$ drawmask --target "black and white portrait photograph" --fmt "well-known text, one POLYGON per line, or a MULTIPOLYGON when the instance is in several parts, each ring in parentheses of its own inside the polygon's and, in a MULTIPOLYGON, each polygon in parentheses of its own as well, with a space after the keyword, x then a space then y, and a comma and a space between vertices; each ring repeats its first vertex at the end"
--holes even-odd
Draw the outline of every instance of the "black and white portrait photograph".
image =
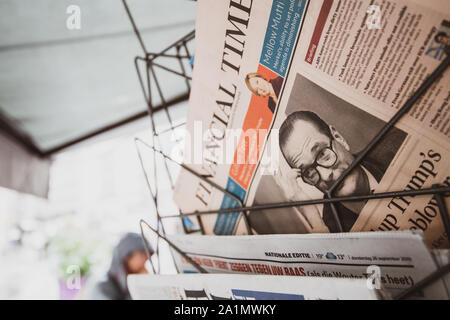
MULTIPOLYGON (((321 198, 351 164, 357 156, 383 126, 385 122, 334 95, 297 73, 294 86, 289 97, 284 115, 277 115, 282 120, 275 123, 275 128, 279 128, 280 168, 274 176, 266 175, 262 177, 255 196, 255 202, 259 204, 280 201, 298 201, 321 198)), ((335 196, 367 195, 374 192, 408 134, 397 128, 393 128, 386 135, 381 142, 351 173, 338 187, 335 192, 335 196)), ((259 212, 249 216, 257 233, 324 232, 338 232, 330 204, 317 206, 307 206, 295 208, 283 209, 278 212, 259 212)), ((335 205, 344 231, 350 231, 366 202, 349 202, 335 205)))

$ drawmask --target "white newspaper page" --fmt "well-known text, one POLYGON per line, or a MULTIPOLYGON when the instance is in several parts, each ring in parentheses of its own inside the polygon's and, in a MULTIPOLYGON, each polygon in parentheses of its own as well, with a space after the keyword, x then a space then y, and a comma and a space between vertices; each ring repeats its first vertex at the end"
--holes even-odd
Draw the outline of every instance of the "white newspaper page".
MULTIPOLYGON (((208 272, 215 273, 234 273, 305 277, 360 279, 373 283, 374 288, 384 289, 393 296, 412 286, 437 269, 435 261, 425 245, 421 233, 404 232, 350 233, 329 234, 242 236, 193 236, 173 235, 168 237, 171 241, 208 272)), ((439 281, 417 294, 414 299, 447 299, 447 292, 442 281, 439 281)), ((182 255, 175 254, 175 260, 180 272, 189 273, 198 272, 182 255)))
MULTIPOLYGON (((236 196, 232 198, 185 171, 180 173, 175 192, 175 200, 183 212, 237 207, 241 205, 320 199, 361 151, 446 56, 450 32, 450 1, 376 0, 284 0, 228 1, 199 1, 196 31, 196 54, 187 128, 184 163, 236 196)), ((437 184, 449 186, 450 182, 450 105, 450 72, 446 71, 411 110, 382 140, 336 190, 335 196, 363 195, 388 191, 417 190, 437 184)), ((434 196, 401 197, 379 200, 341 203, 337 205, 339 219, 344 232, 369 231, 422 230, 428 247, 444 248, 449 246, 434 196)), ((339 231, 330 204, 250 212, 248 216, 253 232, 257 234, 292 233, 333 233, 339 231)), ((206 234, 229 235, 248 234, 241 213, 202 215, 201 220, 206 234)))
POLYGON ((365 280, 357 279, 315 278, 295 278, 284 276, 279 276, 227 274, 186 274, 182 275, 128 275, 128 285, 132 298, 136 300, 264 300, 370 300, 377 299, 377 291, 368 288, 365 280))

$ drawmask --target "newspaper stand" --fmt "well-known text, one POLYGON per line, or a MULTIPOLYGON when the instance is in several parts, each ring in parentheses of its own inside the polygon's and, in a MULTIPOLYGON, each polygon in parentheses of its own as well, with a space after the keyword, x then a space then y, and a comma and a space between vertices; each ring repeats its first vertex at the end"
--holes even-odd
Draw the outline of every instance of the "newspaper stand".
MULTIPOLYGON (((186 93, 178 102, 188 99, 191 79, 190 71, 184 67, 183 62, 192 60, 187 44, 195 38, 194 30, 159 53, 148 53, 146 48, 126 1, 122 0, 124 6, 144 54, 136 57, 134 61, 140 85, 147 104, 152 131, 152 145, 148 144, 139 138, 135 139, 136 148, 148 187, 156 209, 157 227, 153 227, 143 219, 139 221, 142 236, 146 245, 148 244, 144 234, 144 226, 156 234, 158 241, 155 254, 158 255, 159 239, 163 239, 170 247, 181 255, 194 267, 201 273, 209 273, 193 260, 184 252, 170 241, 166 236, 163 223, 164 219, 175 218, 180 219, 186 233, 196 232, 188 229, 185 223, 184 217, 198 217, 202 215, 241 213, 249 234, 253 234, 250 221, 247 214, 252 211, 275 209, 329 203, 332 209, 334 219, 339 230, 343 230, 335 204, 339 202, 347 202, 388 198, 404 196, 434 195, 437 203, 446 234, 450 235, 450 220, 444 199, 450 196, 450 186, 434 185, 430 188, 404 191, 391 191, 366 195, 335 197, 334 193, 344 179, 365 157, 381 140, 384 136, 411 108, 442 75, 450 63, 450 55, 446 56, 435 70, 430 74, 416 91, 384 126, 361 152, 326 193, 324 199, 318 199, 302 201, 273 203, 250 206, 245 206, 238 197, 193 170, 184 164, 176 161, 156 146, 160 144, 160 134, 172 131, 186 123, 174 125, 167 110, 175 103, 165 101, 160 84, 154 71, 155 67, 161 68, 175 75, 186 79, 186 93), (169 170, 169 163, 174 163, 216 189, 238 201, 240 207, 191 212, 181 212, 179 209, 177 214, 162 216, 158 208, 158 186, 156 182, 154 191, 150 186, 149 177, 145 169, 139 145, 143 146, 151 150, 153 154, 155 169, 151 178, 155 181, 157 177, 156 160, 157 155, 163 158, 166 172, 173 190, 174 186, 169 170), (159 133, 155 128, 155 109, 152 103, 152 92, 150 83, 152 75, 156 86, 156 90, 162 102, 162 107, 169 120, 170 128, 159 133), (173 70, 157 62, 160 57, 179 60, 180 70, 173 70), (145 82, 139 64, 145 64, 145 82)), ((441 267, 408 289, 398 295, 393 299, 405 299, 445 276, 450 270, 450 264, 441 267)), ((199 219, 200 232, 204 234, 203 227, 199 219)), ((151 257, 147 246, 147 256, 151 257)))

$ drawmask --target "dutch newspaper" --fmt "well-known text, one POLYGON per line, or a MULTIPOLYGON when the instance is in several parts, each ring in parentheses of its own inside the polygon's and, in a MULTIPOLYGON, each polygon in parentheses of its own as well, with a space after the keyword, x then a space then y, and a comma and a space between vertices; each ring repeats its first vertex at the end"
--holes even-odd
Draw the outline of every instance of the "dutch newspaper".
POLYGON ((379 297, 379 292, 368 288, 365 280, 357 279, 315 278, 294 278, 286 276, 278 276, 256 275, 250 276, 239 274, 185 274, 181 275, 128 275, 128 286, 133 300, 319 300, 373 300, 379 297))
MULTIPOLYGON (((382 289, 393 297, 411 287, 437 269, 437 264, 424 242, 421 232, 399 231, 395 232, 336 233, 332 234, 234 236, 207 236, 175 235, 169 236, 170 241, 183 251, 200 266, 210 273, 235 273, 304 277, 361 279, 372 284, 371 288, 382 289)), ((442 279, 414 295, 413 299, 448 299, 446 285, 442 279)), ((174 252, 175 261, 179 271, 183 273, 199 272, 186 258, 174 252)))
MULTIPOLYGON (((224 1, 198 1, 196 33, 196 53, 183 159, 186 165, 235 196, 230 196, 184 170, 180 173, 175 190, 175 200, 182 212, 188 212, 281 202, 321 199, 324 194, 361 151, 446 56, 445 43, 450 43, 450 1, 386 0, 260 0, 228 0, 224 1)), ((437 184, 449 186, 450 170, 450 70, 441 77, 337 188, 335 196, 363 195, 389 191, 418 190, 437 184)), ((432 248, 448 247, 448 240, 441 221, 435 196, 411 196, 338 204, 339 219, 345 232, 374 231, 423 230, 426 244, 432 248)), ((254 234, 293 233, 336 233, 338 229, 329 203, 317 205, 249 212, 248 219, 254 234)), ((207 234, 226 235, 240 235, 249 233, 242 215, 238 213, 202 215, 199 221, 207 234)))

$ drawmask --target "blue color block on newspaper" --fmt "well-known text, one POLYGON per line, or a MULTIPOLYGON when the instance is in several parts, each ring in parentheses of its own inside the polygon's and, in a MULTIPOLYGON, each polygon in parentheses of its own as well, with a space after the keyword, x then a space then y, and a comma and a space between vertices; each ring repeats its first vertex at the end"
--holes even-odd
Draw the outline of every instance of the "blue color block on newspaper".
MULTIPOLYGON (((218 235, 229 235, 233 234, 240 212, 233 212, 235 213, 223 214, 219 214, 217 218, 213 232, 218 235)), ((227 184, 226 190, 233 194, 242 201, 244 201, 246 195, 246 191, 240 186, 231 178, 229 178, 227 184)), ((238 201, 227 195, 225 195, 220 208, 222 209, 227 208, 231 208, 240 207, 241 204, 238 201)))
POLYGON ((243 290, 231 289, 232 293, 236 300, 304 300, 304 296, 296 294, 290 294, 271 292, 255 291, 247 290, 243 290))

